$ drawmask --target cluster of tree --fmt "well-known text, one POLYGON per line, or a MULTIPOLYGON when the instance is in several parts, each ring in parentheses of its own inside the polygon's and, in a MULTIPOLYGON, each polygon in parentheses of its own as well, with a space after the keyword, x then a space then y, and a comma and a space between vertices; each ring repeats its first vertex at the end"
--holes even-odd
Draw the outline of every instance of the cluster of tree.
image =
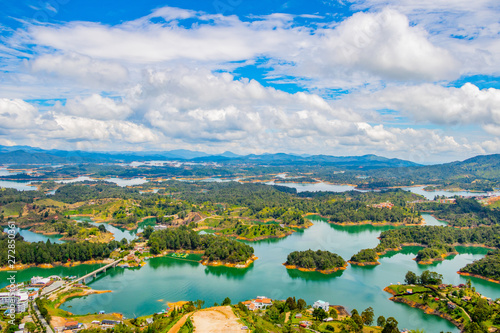
POLYGON ((57 220, 53 219, 49 221, 46 221, 46 223, 34 226, 31 230, 33 231, 54 232, 61 234, 65 234, 71 237, 77 235, 81 231, 86 231, 86 233, 96 235, 100 232, 106 232, 106 228, 102 225, 98 228, 91 224, 87 221, 78 222, 66 218, 62 218, 57 220))
POLYGON ((121 187, 113 183, 102 181, 93 182, 91 181, 85 181, 83 182, 67 184, 57 189, 52 199, 71 204, 78 202, 98 199, 107 198, 135 198, 140 199, 141 195, 138 189, 126 187, 121 187))
POLYGON ((496 280, 500 280, 500 250, 495 250, 489 252, 484 258, 477 260, 472 263, 468 264, 464 267, 459 270, 462 272, 469 273, 496 280))
POLYGON ((373 249, 362 249, 356 254, 351 257, 350 261, 357 263, 361 263, 370 262, 370 263, 377 262, 378 258, 376 251, 373 249))
MULTIPOLYGON (((120 247, 120 243, 116 241, 112 241, 108 243, 93 243, 89 242, 65 243, 60 244, 52 243, 48 240, 44 242, 29 243, 24 241, 21 236, 17 236, 15 252, 16 263, 29 264, 41 264, 57 262, 78 261, 85 261, 93 259, 102 259, 109 258, 111 252, 120 247)), ((8 238, 6 234, 0 235, 0 266, 4 266, 8 264, 8 238)))
POLYGON ((152 232, 149 236, 148 244, 152 254, 158 254, 165 250, 204 250, 204 256, 210 261, 221 261, 231 263, 235 263, 244 262, 251 258, 254 252, 252 247, 237 241, 220 236, 210 235, 200 235, 184 226, 174 229, 169 229, 152 232))
POLYGON ((435 272, 432 272, 428 270, 426 270, 419 276, 414 273, 415 272, 409 271, 407 272, 405 276, 405 283, 411 285, 438 285, 442 283, 443 276, 442 275, 435 272))
POLYGON ((315 251, 309 250, 304 251, 295 251, 290 253, 287 258, 286 265, 293 265, 302 268, 322 270, 326 270, 338 268, 343 267, 346 263, 342 257, 337 254, 326 251, 319 250, 315 251))
POLYGON ((264 236, 269 237, 278 237, 286 234, 289 228, 285 228, 277 224, 264 224, 252 226, 246 225, 241 224, 241 222, 237 222, 236 227, 224 229, 219 232, 223 235, 235 235, 249 239, 253 239, 264 236))
POLYGON ((427 261, 429 260, 443 258, 446 254, 450 253, 455 252, 455 250, 453 246, 445 244, 439 243, 441 244, 433 244, 423 249, 418 251, 416 258, 417 261, 427 261))
POLYGON ((417 224, 421 223, 421 217, 419 212, 412 207, 393 206, 392 208, 378 208, 367 206, 365 202, 357 201, 336 201, 330 205, 329 210, 324 212, 330 217, 330 221, 339 223, 346 222, 361 222, 365 221, 378 222, 398 223, 417 224))
POLYGON ((407 227, 383 231, 380 236, 380 244, 374 249, 378 252, 382 252, 387 249, 400 247, 402 243, 414 243, 429 246, 436 244, 445 244, 449 245, 456 244, 477 244, 500 248, 500 226, 486 227, 481 227, 466 229, 461 229, 438 226, 416 226, 414 227, 407 227))
POLYGON ((418 203, 417 206, 420 210, 433 211, 436 217, 447 221, 450 226, 469 227, 475 227, 481 225, 495 225, 500 224, 500 210, 493 209, 483 206, 476 200, 472 198, 456 198, 455 204, 447 204, 435 202, 418 203))

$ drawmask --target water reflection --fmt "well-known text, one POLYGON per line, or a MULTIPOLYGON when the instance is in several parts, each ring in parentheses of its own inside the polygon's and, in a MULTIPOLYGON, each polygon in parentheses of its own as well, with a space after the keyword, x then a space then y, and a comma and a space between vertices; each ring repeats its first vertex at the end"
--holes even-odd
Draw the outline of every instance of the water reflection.
POLYGON ((318 272, 312 271, 314 272, 307 272, 301 271, 297 269, 286 269, 288 276, 293 279, 301 279, 307 281, 324 281, 330 279, 339 277, 343 275, 344 271, 345 270, 340 270, 336 272, 329 274, 325 274, 318 272))

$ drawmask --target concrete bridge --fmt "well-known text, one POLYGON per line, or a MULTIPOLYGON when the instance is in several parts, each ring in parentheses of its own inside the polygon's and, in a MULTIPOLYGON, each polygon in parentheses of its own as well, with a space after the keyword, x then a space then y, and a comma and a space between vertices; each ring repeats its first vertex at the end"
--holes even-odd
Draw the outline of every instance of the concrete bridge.
POLYGON ((122 258, 119 259, 111 263, 97 269, 81 277, 74 280, 72 281, 76 283, 82 281, 85 283, 86 279, 92 277, 92 278, 96 278, 97 274, 103 272, 104 272, 109 268, 118 266, 116 265, 124 259, 122 258))

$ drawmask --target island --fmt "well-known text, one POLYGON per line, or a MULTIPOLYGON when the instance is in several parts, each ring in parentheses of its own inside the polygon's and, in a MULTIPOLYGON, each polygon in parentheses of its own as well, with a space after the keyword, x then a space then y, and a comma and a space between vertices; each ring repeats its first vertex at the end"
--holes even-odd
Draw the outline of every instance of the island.
POLYGON ((344 270, 347 268, 347 264, 343 258, 337 254, 327 251, 318 250, 316 251, 309 250, 303 251, 296 251, 292 252, 288 255, 287 260, 283 265, 288 269, 297 269, 301 271, 307 271, 305 272, 316 271, 325 274, 330 274, 340 270, 344 270))
POLYGON ((461 268, 458 274, 465 276, 473 276, 479 278, 485 279, 491 282, 500 283, 500 250, 497 249, 489 252, 483 259, 477 260, 472 263, 466 265, 465 267, 461 268))
POLYGON ((387 287, 383 290, 393 295, 390 299, 392 301, 406 304, 410 306, 424 311, 428 314, 436 315, 449 321, 456 326, 463 332, 497 331, 500 321, 500 305, 492 300, 478 293, 471 285, 470 281, 466 284, 455 285, 447 284, 443 284, 441 275, 427 270, 423 272, 421 277, 410 271, 406 273, 405 284, 391 285, 387 287))
POLYGON ((363 266, 367 266, 380 265, 380 262, 378 262, 379 257, 374 249, 361 249, 357 254, 353 255, 349 261, 348 262, 353 265, 363 266))

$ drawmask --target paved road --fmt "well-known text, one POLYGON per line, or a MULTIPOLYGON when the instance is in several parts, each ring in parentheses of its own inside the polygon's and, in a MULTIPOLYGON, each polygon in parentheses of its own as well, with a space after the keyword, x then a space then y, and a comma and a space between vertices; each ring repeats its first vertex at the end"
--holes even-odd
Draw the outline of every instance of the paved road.
POLYGON ((54 333, 54 332, 50 326, 48 324, 45 319, 41 314, 36 304, 37 303, 33 303, 33 307, 35 310, 36 315, 40 320, 43 326, 45 326, 47 333, 54 333))

